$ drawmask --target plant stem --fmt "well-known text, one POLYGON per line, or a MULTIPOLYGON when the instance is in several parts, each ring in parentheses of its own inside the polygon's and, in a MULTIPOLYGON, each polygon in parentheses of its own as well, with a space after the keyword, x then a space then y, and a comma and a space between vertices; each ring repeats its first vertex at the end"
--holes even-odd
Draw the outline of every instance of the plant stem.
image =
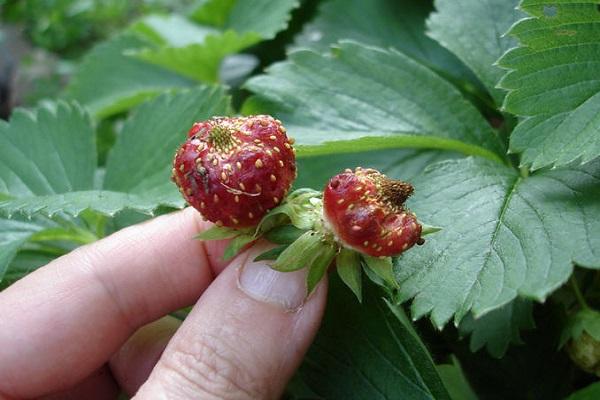
POLYGON ((590 308, 585 299, 580 289, 574 274, 572 274, 570 278, 570 283, 573 290, 575 296, 579 304, 582 309, 590 309, 590 308))
POLYGON ((522 177, 525 178, 529 176, 529 169, 526 167, 522 167, 519 169, 522 177))

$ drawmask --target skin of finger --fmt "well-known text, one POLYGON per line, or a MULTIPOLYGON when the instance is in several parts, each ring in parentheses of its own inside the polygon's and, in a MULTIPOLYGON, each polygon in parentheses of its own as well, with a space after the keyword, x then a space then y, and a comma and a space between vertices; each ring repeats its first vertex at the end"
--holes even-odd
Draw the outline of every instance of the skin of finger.
POLYGON ((146 325, 136 331, 111 359, 109 364, 114 377, 124 392, 131 396, 135 394, 141 385, 146 381, 152 370, 162 354, 166 346, 181 324, 180 320, 170 316, 165 317, 146 325))
POLYGON ((172 398, 177 399, 277 399, 282 393, 286 384, 300 363, 315 335, 322 317, 326 300, 326 278, 301 309, 292 312, 286 311, 279 306, 254 300, 238 288, 238 269, 242 263, 263 251, 259 245, 243 257, 238 257, 213 283, 205 292, 168 345, 148 380, 140 389, 135 399, 172 398))
POLYGON ((117 399, 120 392, 119 387, 112 376, 108 366, 104 366, 90 375, 74 387, 62 392, 40 397, 40 400, 79 400, 83 399, 90 400, 102 400, 117 399))
POLYGON ((34 397, 58 390, 66 390, 103 365, 137 328, 177 309, 193 304, 214 278, 208 259, 220 259, 223 243, 205 244, 192 238, 201 230, 208 228, 195 210, 189 209, 159 217, 139 225, 129 227, 93 244, 77 249, 41 268, 0 293, 0 314, 3 318, 0 333, 0 394, 16 397, 34 397))

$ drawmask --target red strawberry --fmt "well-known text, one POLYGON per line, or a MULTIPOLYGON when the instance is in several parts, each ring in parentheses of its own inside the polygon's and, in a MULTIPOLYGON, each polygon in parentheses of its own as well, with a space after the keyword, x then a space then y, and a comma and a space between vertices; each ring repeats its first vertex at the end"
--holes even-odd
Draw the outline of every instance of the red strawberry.
POLYGON ((265 115, 244 117, 215 117, 207 121, 195 123, 189 131, 187 140, 176 153, 173 163, 173 179, 188 203, 201 212, 204 217, 220 226, 239 228, 255 226, 269 210, 278 205, 286 195, 296 175, 295 151, 292 147, 293 139, 286 137, 286 131, 280 121, 265 115))
POLYGON ((422 227, 418 222, 415 215, 404 208, 404 203, 413 191, 413 187, 408 183, 392 180, 374 169, 368 169, 356 168, 355 172, 348 170, 331 178, 324 191, 323 203, 325 223, 344 246, 371 256, 387 256, 398 255, 415 244, 422 244, 421 233, 422 227))

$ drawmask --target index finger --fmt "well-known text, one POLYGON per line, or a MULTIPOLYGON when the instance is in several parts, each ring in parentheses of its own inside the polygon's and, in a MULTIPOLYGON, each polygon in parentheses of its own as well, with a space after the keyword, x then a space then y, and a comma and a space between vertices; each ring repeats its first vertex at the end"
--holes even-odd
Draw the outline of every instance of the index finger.
POLYGON ((41 268, 0 293, 0 314, 3 318, 0 333, 0 393, 13 397, 35 397, 50 391, 68 388, 101 366, 126 340, 139 327, 177 309, 194 303, 212 280, 214 273, 223 268, 222 262, 217 262, 224 244, 212 243, 206 244, 193 238, 197 232, 207 227, 196 211, 191 209, 159 217, 139 225, 129 227, 95 243, 79 248, 41 268))

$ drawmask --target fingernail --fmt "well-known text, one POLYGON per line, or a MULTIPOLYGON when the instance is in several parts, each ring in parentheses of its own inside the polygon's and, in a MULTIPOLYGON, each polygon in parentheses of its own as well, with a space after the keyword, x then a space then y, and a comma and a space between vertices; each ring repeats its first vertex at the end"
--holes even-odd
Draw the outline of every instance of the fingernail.
POLYGON ((281 272, 271 269, 267 261, 262 261, 254 262, 250 257, 248 261, 241 269, 238 282, 241 290, 251 297, 259 301, 270 303, 280 306, 288 311, 294 311, 300 308, 304 304, 306 297, 306 268, 291 272, 281 272))

